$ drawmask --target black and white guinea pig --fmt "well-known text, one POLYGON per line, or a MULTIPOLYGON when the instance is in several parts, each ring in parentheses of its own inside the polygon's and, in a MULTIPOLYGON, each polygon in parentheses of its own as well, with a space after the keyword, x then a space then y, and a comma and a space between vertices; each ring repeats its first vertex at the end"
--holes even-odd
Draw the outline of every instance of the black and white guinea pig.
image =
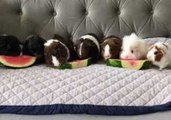
POLYGON ((132 35, 124 36, 123 39, 122 46, 122 50, 120 56, 121 59, 134 59, 138 60, 142 59, 146 59, 146 57, 148 50, 148 45, 144 40, 139 37, 134 33, 130 34, 132 35))
POLYGON ((121 51, 122 41, 119 37, 115 36, 108 36, 110 37, 106 37, 103 41, 103 43, 101 43, 101 54, 104 60, 111 59, 111 58, 115 59, 119 59, 120 53, 121 51))
POLYGON ((60 65, 65 63, 73 58, 73 56, 71 55, 74 55, 70 52, 74 51, 74 47, 72 42, 68 40, 67 42, 63 37, 62 37, 58 35, 56 35, 51 39, 49 40, 44 44, 45 48, 44 54, 45 60, 48 66, 60 66, 60 65), (70 43, 70 46, 67 44, 66 43, 66 42, 70 43), (71 46, 73 47, 70 47, 71 46))
POLYGON ((76 42, 75 45, 75 49, 77 53, 78 58, 81 59, 91 58, 92 60, 92 62, 95 62, 99 59, 100 55, 100 47, 98 38, 95 34, 89 33, 85 35, 80 37, 76 42))
POLYGON ((26 55, 34 56, 39 59, 42 59, 44 55, 44 44, 46 41, 44 39, 37 35, 31 35, 27 37, 23 45, 23 54, 26 55))
POLYGON ((147 59, 151 61, 153 64, 153 65, 158 66, 160 70, 165 69, 163 68, 171 67, 171 53, 170 55, 171 51, 171 46, 167 43, 160 42, 156 43, 150 47, 147 55, 147 59))
POLYGON ((20 43, 17 37, 16 37, 12 35, 11 35, 3 34, 5 35, 0 35, 0 55, 16 56, 17 56, 21 54, 21 50, 20 43))

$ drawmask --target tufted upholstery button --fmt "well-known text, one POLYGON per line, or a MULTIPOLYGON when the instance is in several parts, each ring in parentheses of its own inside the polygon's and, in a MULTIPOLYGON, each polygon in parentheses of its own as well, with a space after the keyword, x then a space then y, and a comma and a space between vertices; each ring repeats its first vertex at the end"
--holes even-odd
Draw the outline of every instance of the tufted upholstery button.
POLYGON ((149 12, 152 14, 155 12, 152 10, 149 12))
POLYGON ((19 9, 17 10, 17 14, 22 15, 22 11, 23 10, 19 9))
POLYGON ((149 11, 150 14, 153 14, 154 12, 153 8, 152 10, 151 8, 149 11))
MULTIPOLYGON (((40 30, 42 37, 48 38, 52 31, 53 32, 62 33, 66 35, 68 34, 67 31, 71 34, 71 32, 74 36, 74 39, 81 35, 81 33, 86 33, 88 32, 97 33, 98 35, 103 37, 102 33, 106 35, 110 35, 114 34, 121 37, 133 30, 139 31, 142 37, 153 36, 161 36, 166 35, 171 32, 171 19, 170 21, 171 15, 168 11, 171 11, 171 7, 165 7, 170 4, 171 4, 171 0, 164 0, 161 2, 158 0, 138 0, 134 1, 128 0, 90 0, 89 2, 85 2, 85 0, 50 0, 51 2, 47 0, 37 0, 36 2, 33 0, 0 0, 0 25, 5 24, 7 20, 9 24, 9 28, 4 27, 2 31, 0 28, 0 32, 8 32, 10 28, 11 33, 13 32, 18 35, 24 35, 30 32, 34 32, 40 30), (15 21, 17 23, 13 24, 13 19, 7 19, 10 17, 21 17, 22 21, 19 20, 15 21), (25 26, 19 29, 21 24, 25 26), (49 21, 50 18, 56 18, 54 19, 49 21), (146 21, 150 18, 150 22, 146 21), (55 26, 53 24, 55 20, 55 26), (45 25, 48 21, 47 25, 45 25)), ((65 38, 70 39, 70 36, 65 38)))
POLYGON ((121 14, 120 10, 118 10, 117 13, 119 16, 121 14))
POLYGON ((53 11, 51 12, 53 16, 56 16, 57 14, 55 10, 51 10, 53 11))
POLYGON ((85 15, 88 15, 88 11, 85 11, 85 15))
POLYGON ((119 8, 116 8, 115 10, 118 15, 121 13, 119 8))

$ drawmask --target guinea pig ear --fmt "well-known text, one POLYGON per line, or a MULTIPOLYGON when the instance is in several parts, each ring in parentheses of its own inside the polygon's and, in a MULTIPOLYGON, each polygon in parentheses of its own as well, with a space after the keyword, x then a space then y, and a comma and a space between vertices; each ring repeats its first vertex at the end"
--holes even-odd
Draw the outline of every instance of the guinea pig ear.
POLYGON ((166 54, 165 50, 162 49, 157 46, 155 46, 155 50, 156 49, 158 53, 162 53, 163 55, 166 54))
POLYGON ((114 45, 117 46, 121 46, 121 42, 118 40, 114 39, 113 42, 114 45))
POLYGON ((104 42, 100 44, 101 49, 102 48, 107 44, 104 42))
POLYGON ((51 39, 63 40, 63 37, 57 34, 54 34, 53 38, 51 39))

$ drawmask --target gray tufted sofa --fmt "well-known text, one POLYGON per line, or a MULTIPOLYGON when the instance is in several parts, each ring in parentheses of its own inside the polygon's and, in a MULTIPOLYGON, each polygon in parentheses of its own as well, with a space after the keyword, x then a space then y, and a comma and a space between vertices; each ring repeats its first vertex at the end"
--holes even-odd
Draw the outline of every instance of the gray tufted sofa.
POLYGON ((71 40, 74 40, 87 32, 91 32, 97 34, 101 38, 111 35, 116 35, 121 37, 132 32, 136 32, 139 36, 143 37, 166 36, 164 37, 170 36, 171 32, 171 13, 170 15, 171 7, 171 0, 0 0, 0 33, 7 33, 12 34, 18 36, 21 40, 30 34, 36 33, 47 39, 52 37, 55 32, 71 40))
MULTIPOLYGON (((34 33, 38 34, 46 39, 50 38, 56 33, 60 34, 69 40, 75 40, 82 35, 88 32, 95 33, 101 38, 111 35, 116 35, 121 37, 132 32, 138 33, 137 34, 142 37, 154 37, 158 36, 169 37, 171 34, 171 0, 0 0, 0 34, 5 33, 15 35, 20 38, 21 42, 27 36, 34 33)), ((87 119, 91 120, 100 119, 121 119, 125 120, 132 119, 137 119, 134 117, 102 117, 78 115, 66 115, 40 116, 26 116, 4 115, 0 115, 0 120, 19 119, 25 120, 26 119, 65 119, 65 120, 73 118, 74 119, 87 119)), ((139 116, 139 118, 152 120, 153 119, 157 120, 161 118, 165 119, 169 118, 169 113, 160 113, 149 116, 139 116)))

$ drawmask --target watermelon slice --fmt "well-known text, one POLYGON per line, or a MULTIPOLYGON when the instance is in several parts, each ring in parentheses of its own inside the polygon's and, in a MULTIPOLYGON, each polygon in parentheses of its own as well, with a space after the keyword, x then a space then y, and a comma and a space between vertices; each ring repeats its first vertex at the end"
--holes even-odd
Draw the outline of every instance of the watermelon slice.
POLYGON ((54 68, 61 69, 72 69, 85 67, 89 66, 91 63, 91 59, 86 59, 82 60, 78 60, 66 63, 67 64, 63 64, 57 67, 54 68))
POLYGON ((151 64, 151 62, 147 60, 126 60, 112 59, 108 59, 106 62, 107 65, 110 66, 117 67, 128 68, 132 69, 141 70, 150 68, 151 64))
POLYGON ((35 57, 29 56, 24 56, 26 55, 20 56, 14 56, 16 57, 11 56, 7 56, 1 55, 0 58, 0 64, 4 66, 15 68, 21 68, 30 66, 35 63, 36 59, 35 57))

